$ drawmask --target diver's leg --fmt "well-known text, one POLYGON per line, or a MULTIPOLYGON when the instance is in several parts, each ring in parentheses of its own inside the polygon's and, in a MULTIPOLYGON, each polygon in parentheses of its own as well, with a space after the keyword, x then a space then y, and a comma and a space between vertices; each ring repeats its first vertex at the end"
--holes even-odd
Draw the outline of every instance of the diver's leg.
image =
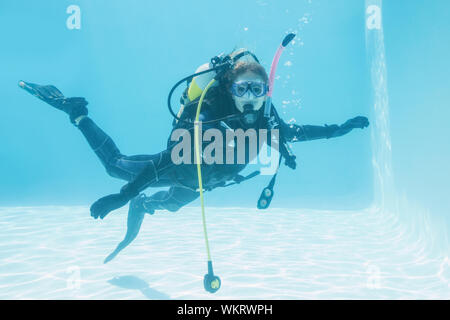
POLYGON ((104 261, 105 264, 113 259, 137 237, 145 215, 145 213, 154 214, 154 211, 164 209, 174 212, 181 208, 183 206, 198 198, 199 193, 188 188, 176 187, 171 187, 166 191, 160 191, 147 198, 143 193, 133 199, 130 203, 127 220, 127 231, 124 239, 120 242, 116 248, 104 261))
POLYGON ((161 154, 151 155, 123 156, 111 138, 88 117, 87 101, 83 97, 67 98, 55 86, 49 85, 41 85, 20 81, 19 86, 34 96, 47 103, 55 108, 68 114, 71 122, 79 128, 93 150, 97 155, 104 166, 109 175, 128 181, 131 181, 137 175, 151 162, 157 161, 161 158, 161 154))
POLYGON ((98 127, 92 119, 86 116, 80 120, 77 126, 85 137, 93 151, 95 152, 109 175, 123 180, 130 181, 137 175, 151 162, 156 162, 161 158, 161 154, 147 155, 125 156, 120 151, 112 139, 102 129, 98 127))
POLYGON ((101 218, 102 219, 112 211, 117 209, 127 204, 131 200, 137 196, 144 190, 149 187, 157 187, 173 185, 173 174, 175 174, 176 165, 173 162, 171 158, 171 149, 167 149, 152 156, 153 158, 149 160, 143 169, 128 183, 122 187, 119 193, 108 195, 97 200, 90 208, 91 216, 96 219, 101 218))
POLYGON ((153 214, 153 210, 167 210, 172 212, 176 212, 182 207, 193 201, 199 197, 199 192, 193 190, 188 188, 182 187, 171 187, 166 191, 160 191, 144 199, 143 205, 147 213, 153 214))

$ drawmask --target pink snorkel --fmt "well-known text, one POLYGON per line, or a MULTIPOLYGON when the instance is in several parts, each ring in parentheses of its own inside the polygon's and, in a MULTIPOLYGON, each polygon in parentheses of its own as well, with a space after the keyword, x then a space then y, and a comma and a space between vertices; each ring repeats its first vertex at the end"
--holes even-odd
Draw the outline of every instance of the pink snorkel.
POLYGON ((273 86, 275 78, 276 69, 281 55, 285 48, 295 36, 295 34, 291 33, 290 33, 283 39, 282 43, 277 50, 272 62, 271 69, 269 77, 269 92, 268 90, 265 106, 264 115, 265 119, 270 117, 272 102, 272 98, 273 86))

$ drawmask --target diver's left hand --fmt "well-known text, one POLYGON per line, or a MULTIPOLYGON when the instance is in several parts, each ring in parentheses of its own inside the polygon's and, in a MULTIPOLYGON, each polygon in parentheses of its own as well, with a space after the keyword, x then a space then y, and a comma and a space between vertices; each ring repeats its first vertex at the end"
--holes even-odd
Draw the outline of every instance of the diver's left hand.
POLYGON ((351 130, 355 128, 359 128, 362 129, 369 126, 369 122, 367 118, 362 116, 357 116, 357 117, 347 120, 345 123, 340 126, 341 129, 350 131, 351 130))

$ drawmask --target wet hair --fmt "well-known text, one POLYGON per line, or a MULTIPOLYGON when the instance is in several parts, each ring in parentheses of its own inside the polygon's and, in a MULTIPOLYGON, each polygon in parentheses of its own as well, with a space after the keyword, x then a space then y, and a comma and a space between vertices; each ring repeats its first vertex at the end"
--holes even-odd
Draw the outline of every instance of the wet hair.
POLYGON ((222 81, 223 89, 229 92, 232 85, 236 78, 245 73, 250 72, 255 74, 261 77, 267 84, 268 80, 268 76, 263 66, 256 62, 237 62, 234 67, 234 68, 229 71, 223 76, 222 81))

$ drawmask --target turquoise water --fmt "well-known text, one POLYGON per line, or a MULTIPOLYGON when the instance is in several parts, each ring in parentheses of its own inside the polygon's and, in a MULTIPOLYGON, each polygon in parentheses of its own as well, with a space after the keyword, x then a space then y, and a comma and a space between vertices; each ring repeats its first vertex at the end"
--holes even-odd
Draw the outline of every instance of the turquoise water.
POLYGON ((448 84, 449 23, 444 13, 450 9, 447 1, 420 2, 342 1, 282 1, 255 0, 224 6, 206 1, 161 3, 113 1, 42 1, 38 4, 24 1, 3 1, 0 5, 0 31, 3 40, 0 57, 3 114, 0 119, 1 157, 0 212, 0 299, 397 299, 450 299, 450 270, 448 233, 450 229, 449 175, 448 84), (254 207, 261 191, 270 177, 259 177, 243 184, 205 194, 208 229, 215 272, 222 278, 222 287, 214 296, 204 291, 202 284, 207 262, 198 200, 176 213, 160 212, 146 218, 138 238, 108 265, 102 261, 125 235, 127 208, 121 208, 101 222, 89 217, 89 206, 98 198, 117 191, 124 183, 108 176, 80 133, 67 121, 66 116, 19 90, 17 80, 56 85, 68 96, 86 96, 91 117, 115 140, 124 155, 161 152, 171 128, 171 118, 166 106, 167 94, 173 84, 219 53, 243 46, 253 50, 267 70, 278 44, 287 32, 297 33, 295 41, 284 51, 278 70, 273 102, 285 120, 301 124, 340 124, 357 115, 368 116, 371 127, 334 139, 295 143, 291 146, 300 161, 296 171, 281 167, 271 208, 261 212, 254 207), (66 10, 73 4, 81 11, 79 28, 66 10))

